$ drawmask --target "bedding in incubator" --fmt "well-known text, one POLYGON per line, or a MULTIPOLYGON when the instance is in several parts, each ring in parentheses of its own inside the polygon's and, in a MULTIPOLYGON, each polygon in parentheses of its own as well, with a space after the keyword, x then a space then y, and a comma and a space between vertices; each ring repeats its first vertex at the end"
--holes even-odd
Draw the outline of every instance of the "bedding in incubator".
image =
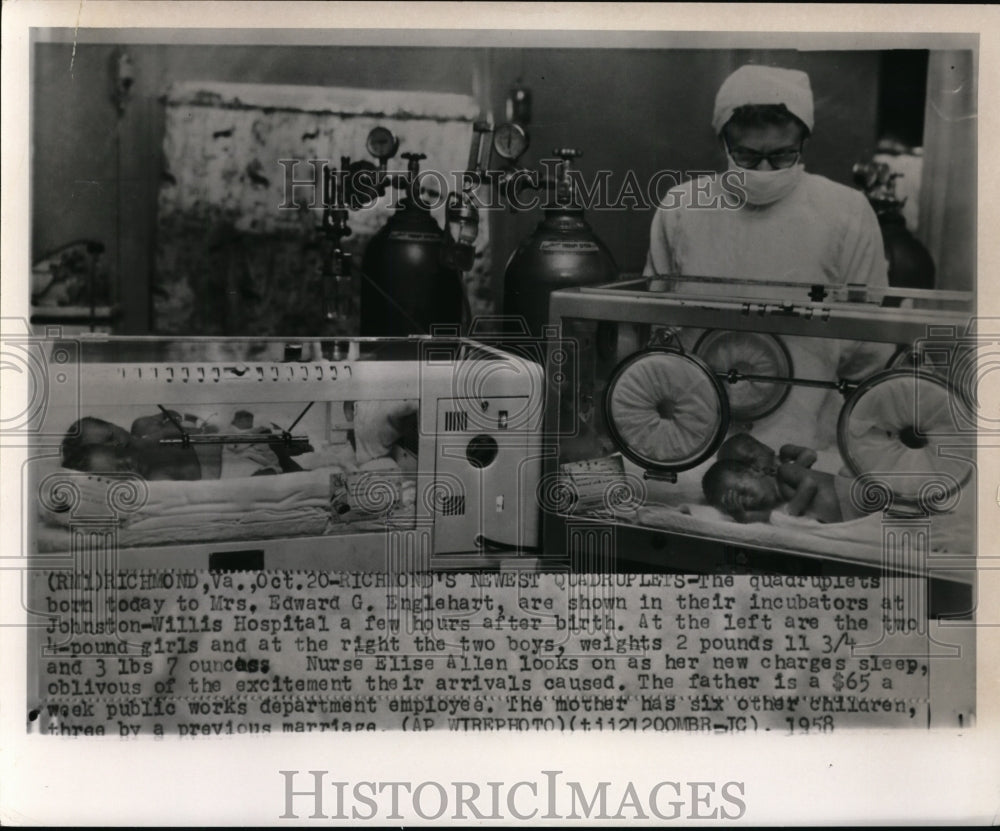
POLYGON ((41 551, 67 551, 70 525, 82 517, 114 517, 121 547, 331 535, 413 526, 415 516, 417 465, 417 401, 409 399, 359 401, 246 405, 200 405, 177 409, 144 405, 97 408, 67 426, 59 455, 46 458, 36 471, 43 496, 38 502, 37 545, 41 551), (122 480, 139 484, 134 504, 112 507, 110 492, 122 480), (73 507, 59 498, 61 481, 75 490, 73 507))

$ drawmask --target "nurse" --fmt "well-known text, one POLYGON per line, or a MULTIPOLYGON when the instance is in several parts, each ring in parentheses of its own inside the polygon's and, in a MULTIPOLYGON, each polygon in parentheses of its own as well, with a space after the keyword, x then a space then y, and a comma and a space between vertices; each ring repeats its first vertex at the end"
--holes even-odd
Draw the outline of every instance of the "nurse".
MULTIPOLYGON (((719 89, 714 106, 713 127, 727 162, 727 171, 685 182, 669 191, 653 217, 645 275, 654 276, 715 277, 755 281, 789 281, 807 284, 861 284, 874 287, 888 286, 887 267, 878 220, 863 193, 805 171, 803 158, 814 123, 814 103, 809 77, 802 71, 746 64, 728 77, 719 89)), ((841 401, 822 390, 794 387, 780 410, 754 425, 754 434, 769 444, 831 445, 832 424, 841 401)), ((861 377, 883 367, 893 347, 834 340, 785 337, 797 377, 834 380, 838 377, 861 377)), ((785 290, 753 285, 732 288, 693 281, 683 283, 683 291, 776 299, 785 290)), ((690 348, 697 333, 685 331, 681 340, 690 348)))

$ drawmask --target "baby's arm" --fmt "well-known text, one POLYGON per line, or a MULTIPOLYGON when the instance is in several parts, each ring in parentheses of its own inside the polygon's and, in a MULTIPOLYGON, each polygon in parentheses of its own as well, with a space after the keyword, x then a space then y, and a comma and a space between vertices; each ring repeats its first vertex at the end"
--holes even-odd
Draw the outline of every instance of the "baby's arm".
POLYGON ((781 447, 779 451, 779 457, 782 462, 793 463, 805 468, 810 468, 817 460, 817 453, 812 449, 805 447, 792 444, 786 444, 781 447))
POLYGON ((730 488, 722 497, 721 504, 717 506, 726 512, 740 523, 766 522, 770 520, 770 510, 756 509, 747 510, 742 505, 738 491, 730 488))

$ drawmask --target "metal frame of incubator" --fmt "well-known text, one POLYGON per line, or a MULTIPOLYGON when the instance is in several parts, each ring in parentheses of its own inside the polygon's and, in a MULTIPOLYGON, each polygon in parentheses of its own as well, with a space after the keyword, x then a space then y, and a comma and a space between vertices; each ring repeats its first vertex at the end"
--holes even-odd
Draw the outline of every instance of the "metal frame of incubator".
MULTIPOLYGON (((881 307, 865 300, 864 288, 828 286, 830 300, 773 300, 725 295, 723 279, 717 295, 644 290, 645 279, 627 277, 615 284, 560 290, 551 295, 547 366, 546 439, 549 444, 543 481, 555 481, 559 474, 560 389, 551 376, 562 368, 564 320, 722 330, 856 340, 899 345, 914 344, 929 337, 960 340, 971 336, 973 312, 881 307)), ((723 569, 794 575, 906 575, 906 570, 894 572, 884 565, 804 551, 775 550, 771 548, 631 524, 618 519, 581 516, 546 510, 542 519, 545 560, 568 562, 570 569, 638 571, 703 574, 723 569)), ((969 610, 976 566, 974 551, 970 556, 927 558, 928 574, 937 609, 969 610)), ((882 290, 880 294, 967 305, 972 295, 960 292, 882 290)), ((791 284, 771 284, 785 287, 785 294, 792 295, 791 284)), ((798 285, 799 293, 811 287, 798 285)))

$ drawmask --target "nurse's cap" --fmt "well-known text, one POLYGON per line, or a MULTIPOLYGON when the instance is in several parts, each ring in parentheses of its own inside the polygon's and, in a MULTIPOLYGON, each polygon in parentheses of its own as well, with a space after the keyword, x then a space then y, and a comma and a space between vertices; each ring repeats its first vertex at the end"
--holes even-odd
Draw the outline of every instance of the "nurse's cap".
POLYGON ((722 84, 716 97, 712 123, 716 134, 720 133, 737 108, 745 105, 772 104, 784 104, 788 111, 801 120, 811 132, 814 124, 814 103, 809 76, 803 71, 748 64, 735 71, 722 84))

